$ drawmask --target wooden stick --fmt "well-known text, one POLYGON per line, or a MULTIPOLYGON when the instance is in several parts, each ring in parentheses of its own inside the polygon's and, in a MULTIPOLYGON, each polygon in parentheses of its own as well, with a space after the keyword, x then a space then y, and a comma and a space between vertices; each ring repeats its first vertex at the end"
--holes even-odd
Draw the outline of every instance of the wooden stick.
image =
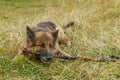
POLYGON ((104 57, 100 58, 92 58, 80 57, 74 57, 62 56, 55 56, 55 58, 58 58, 68 60, 81 60, 86 61, 99 62, 104 62, 111 61, 115 62, 120 60, 120 59, 115 59, 109 58, 109 59, 104 57))

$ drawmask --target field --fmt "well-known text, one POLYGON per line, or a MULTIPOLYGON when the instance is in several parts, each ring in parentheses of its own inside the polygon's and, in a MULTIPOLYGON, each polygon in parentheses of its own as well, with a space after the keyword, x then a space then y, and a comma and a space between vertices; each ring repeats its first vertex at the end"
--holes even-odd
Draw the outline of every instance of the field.
POLYGON ((106 56, 106 57, 113 54, 118 55, 120 56, 120 0, 80 0, 80 2, 77 1, 79 0, 0 0, 0 80, 120 80, 120 61, 116 62, 108 62, 102 63, 79 61, 69 61, 57 59, 55 59, 49 64, 44 64, 40 62, 33 61, 23 57, 23 55, 19 55, 19 60, 14 62, 11 62, 11 60, 17 53, 20 44, 26 37, 26 26, 28 25, 32 27, 39 22, 46 21, 52 21, 62 26, 66 24, 71 21, 75 21, 75 25, 72 29, 68 34, 72 42, 72 46, 68 47, 64 45, 60 45, 61 49, 70 54, 73 56, 77 56, 94 58, 102 56, 106 56))

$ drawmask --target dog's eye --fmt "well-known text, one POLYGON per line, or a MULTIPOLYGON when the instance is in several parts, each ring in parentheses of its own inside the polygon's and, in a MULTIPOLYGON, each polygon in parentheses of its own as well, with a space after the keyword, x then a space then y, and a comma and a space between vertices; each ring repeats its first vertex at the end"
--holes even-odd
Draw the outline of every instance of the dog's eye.
POLYGON ((40 43, 40 48, 44 48, 45 46, 43 42, 41 45, 40 43))
POLYGON ((54 45, 50 44, 49 47, 52 48, 53 46, 54 45))
POLYGON ((66 31, 64 31, 64 34, 66 34, 66 31))

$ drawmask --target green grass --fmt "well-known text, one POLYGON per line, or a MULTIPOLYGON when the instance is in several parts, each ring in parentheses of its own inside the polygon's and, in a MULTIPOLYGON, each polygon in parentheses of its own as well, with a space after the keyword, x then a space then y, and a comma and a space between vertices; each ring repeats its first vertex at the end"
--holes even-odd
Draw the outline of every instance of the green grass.
POLYGON ((49 64, 44 64, 40 62, 32 61, 28 59, 25 58, 15 62, 11 62, 11 60, 17 53, 20 44, 25 38, 25 29, 27 25, 33 26, 39 22, 44 21, 52 21, 61 25, 65 25, 66 24, 70 21, 74 21, 76 24, 74 28, 70 31, 68 35, 71 39, 72 43, 72 46, 68 47, 61 45, 61 49, 70 54, 74 56, 81 56, 94 58, 95 57, 104 56, 108 56, 112 54, 119 55, 120 55, 120 0, 80 0, 80 3, 77 2, 77 0, 0 0, 0 80, 120 80, 120 62, 116 62, 98 63, 94 62, 76 61, 68 61, 55 59, 49 64))

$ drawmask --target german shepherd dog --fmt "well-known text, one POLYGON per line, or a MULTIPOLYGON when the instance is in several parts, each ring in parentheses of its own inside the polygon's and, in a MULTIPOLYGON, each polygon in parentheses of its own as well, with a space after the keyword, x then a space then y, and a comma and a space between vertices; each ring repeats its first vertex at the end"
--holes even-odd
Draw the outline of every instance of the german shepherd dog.
POLYGON ((54 57, 55 56, 62 56, 71 57, 69 56, 71 55, 67 54, 60 49, 59 44, 64 44, 68 46, 72 44, 71 43, 69 39, 66 35, 67 34, 65 34, 68 29, 72 26, 74 26, 74 22, 70 22, 66 25, 62 27, 52 22, 42 22, 38 23, 35 27, 31 28, 28 25, 26 28, 26 34, 27 36, 25 41, 21 44, 20 49, 18 53, 13 59, 14 60, 16 60, 18 56, 18 55, 23 54, 31 59, 41 60, 41 61, 45 63, 46 62, 47 62, 51 61, 54 57))

